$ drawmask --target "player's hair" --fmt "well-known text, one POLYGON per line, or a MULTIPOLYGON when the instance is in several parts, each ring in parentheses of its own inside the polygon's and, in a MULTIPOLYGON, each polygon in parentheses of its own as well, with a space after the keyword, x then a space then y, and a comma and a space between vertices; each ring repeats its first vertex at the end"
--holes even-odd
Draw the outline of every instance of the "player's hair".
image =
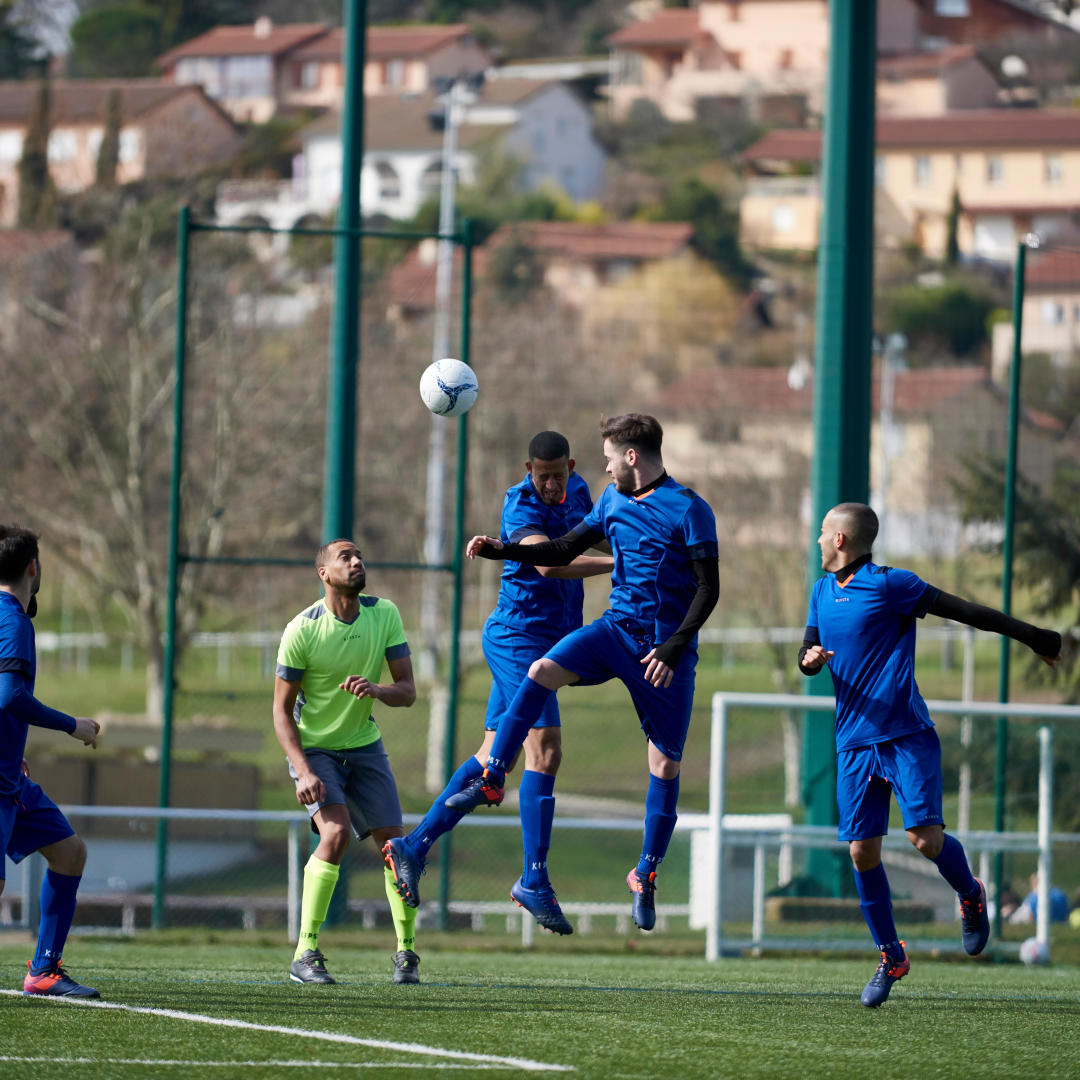
POLYGON ((570 447, 567 439, 559 432, 549 430, 540 432, 533 437, 529 444, 528 450, 529 460, 553 461, 570 457, 570 447))
POLYGON ((840 530, 848 536, 851 546, 861 551, 870 552, 878 532, 879 524, 877 515, 870 506, 857 502, 844 502, 832 508, 829 514, 840 521, 840 530))
POLYGON ((608 440, 619 447, 636 449, 641 455, 658 461, 660 459, 663 433, 660 423, 652 416, 645 414, 629 413, 601 420, 600 432, 603 439, 608 440))
POLYGON ((352 544, 353 540, 341 537, 328 541, 319 548, 316 554, 314 564, 317 569, 325 565, 329 560, 330 554, 330 550, 335 544, 346 543, 352 544))
POLYGON ((0 524, 0 584, 11 585, 17 583, 32 560, 39 557, 38 534, 29 529, 13 524, 0 524))

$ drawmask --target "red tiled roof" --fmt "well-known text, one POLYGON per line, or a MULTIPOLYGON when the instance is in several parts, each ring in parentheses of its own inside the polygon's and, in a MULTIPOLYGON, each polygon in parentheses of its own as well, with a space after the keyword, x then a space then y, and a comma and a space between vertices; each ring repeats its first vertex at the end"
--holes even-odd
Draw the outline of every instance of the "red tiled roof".
POLYGON ((701 31, 698 9, 675 8, 660 10, 653 17, 633 23, 608 36, 606 40, 609 45, 622 47, 645 46, 688 46, 701 31))
MULTIPOLYGON (((161 79, 140 79, 122 80, 88 79, 84 80, 54 80, 50 81, 51 101, 50 121, 53 126, 84 123, 103 123, 107 97, 112 90, 120 90, 121 112, 125 122, 141 117, 176 97, 193 94, 198 96, 217 112, 221 111, 197 85, 180 85, 161 79)), ((31 81, 2 81, 0 85, 0 124, 24 126, 28 121, 39 91, 39 83, 31 81)))
POLYGON ((73 233, 61 230, 0 229, 0 265, 8 265, 24 258, 41 255, 73 242, 73 233))
POLYGON ((555 222, 520 222, 501 226, 489 239, 486 246, 493 249, 514 236, 538 251, 584 260, 629 259, 646 260, 673 257, 688 244, 693 234, 693 226, 684 222, 666 223, 619 222, 601 224, 555 222))
MULTIPOLYGON (((942 115, 913 117, 893 116, 879 117, 876 126, 876 143, 879 148, 894 148, 1050 146, 1080 146, 1080 109, 1059 110, 989 109, 958 111, 942 115)), ((816 161, 820 159, 820 132, 776 129, 744 151, 742 156, 744 161, 769 160, 816 161)))
POLYGON ((164 68, 171 67, 180 58, 237 55, 263 55, 278 56, 311 39, 324 35, 329 27, 323 23, 271 24, 265 33, 257 34, 256 29, 266 24, 257 23, 242 25, 218 26, 168 51, 157 59, 157 66, 164 68))
POLYGON ((878 56, 877 62, 877 75, 897 79, 932 76, 936 76, 951 65, 977 56, 975 48, 970 45, 954 45, 940 50, 878 56))
MULTIPOLYGON (((470 35, 472 31, 466 23, 445 25, 394 26, 368 26, 366 42, 366 56, 368 60, 420 57, 470 35)), ((336 60, 341 58, 344 46, 344 31, 338 28, 297 48, 290 58, 301 61, 312 60, 336 60)))
POLYGON ((1025 269, 1025 285, 1030 286, 1080 286, 1080 249, 1068 250, 1055 250, 1052 248, 1044 250, 1034 250, 1027 253, 1025 269))

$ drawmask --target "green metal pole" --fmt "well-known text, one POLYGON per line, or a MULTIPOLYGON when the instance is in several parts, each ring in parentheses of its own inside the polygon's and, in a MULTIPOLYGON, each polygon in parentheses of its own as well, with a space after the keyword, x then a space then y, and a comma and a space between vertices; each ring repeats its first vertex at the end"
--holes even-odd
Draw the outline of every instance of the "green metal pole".
POLYGON ((360 226, 360 178, 363 154, 363 74, 365 59, 366 0, 345 0, 344 53, 345 77, 342 117, 342 180, 337 225, 348 232, 335 236, 335 295, 327 401, 323 509, 323 540, 352 536, 354 522, 356 418, 356 373, 360 347, 359 320, 361 263, 360 239, 355 232, 360 226))
MULTIPOLYGON (((178 212, 177 253, 178 266, 176 331, 174 370, 174 425, 170 485, 166 620, 163 665, 163 720, 159 767, 159 809, 170 805, 172 736, 174 711, 179 555, 181 477, 182 472, 186 346, 188 273, 189 208, 185 206, 178 212)), ((156 861, 152 923, 154 930, 164 926, 168 842, 168 822, 163 816, 156 823, 156 861)))
MULTIPOLYGON (((1015 498, 1018 446, 1020 387, 1022 359, 1022 315, 1027 244, 1022 240, 1018 245, 1014 274, 1013 303, 1013 343, 1009 385, 1008 435, 1004 495, 1004 524, 1002 580, 1002 611, 1011 615, 1015 520, 1015 498)), ((997 719, 994 792, 995 796, 994 831, 1001 833, 1005 828, 1007 755, 1008 751, 1008 719, 1003 716, 997 719)), ((1008 702, 1010 694, 1010 638, 1001 635, 998 698, 1001 703, 1008 702)), ((1004 853, 999 851, 994 856, 994 896, 1001 897, 1004 877, 1004 853)), ((995 904, 994 937, 1001 936, 1001 905, 995 904)))
MULTIPOLYGON (((460 679, 460 639, 463 600, 464 532, 468 445, 468 413, 460 418, 458 429, 455 504, 452 564, 453 586, 449 654, 447 717, 443 761, 444 783, 448 783, 456 767, 456 734, 460 679)), ((472 244, 472 225, 468 218, 462 223, 463 265, 460 358, 469 365, 471 352, 472 244)), ((451 892, 451 832, 444 836, 440 860, 439 897, 439 929, 449 929, 449 903, 451 892)))
MULTIPOLYGON (((875 106, 876 5, 860 0, 831 0, 829 66, 822 150, 823 211, 818 259, 814 400, 814 448, 811 472, 812 529, 808 561, 808 587, 820 576, 820 555, 816 541, 822 517, 838 501, 868 501, 870 445, 875 106)), ((802 769, 806 824, 835 824, 835 743, 832 719, 825 713, 804 713, 802 769)), ((829 852, 813 851, 808 855, 807 873, 819 890, 831 895, 841 894, 849 877, 844 863, 829 852)), ((820 675, 803 683, 808 694, 831 695, 831 679, 820 675)))

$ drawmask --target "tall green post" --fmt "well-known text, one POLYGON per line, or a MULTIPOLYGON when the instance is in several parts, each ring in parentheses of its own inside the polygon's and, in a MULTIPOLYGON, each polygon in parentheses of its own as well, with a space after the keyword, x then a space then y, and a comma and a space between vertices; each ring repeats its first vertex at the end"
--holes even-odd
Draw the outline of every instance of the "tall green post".
MULTIPOLYGON (((1022 358, 1022 314, 1027 244, 1022 240, 1018 246, 1014 274, 1013 305, 1013 345, 1010 371, 1007 449, 1004 496, 1004 524, 1002 580, 1002 611, 1011 615, 1015 520, 1015 498, 1018 446, 1020 389, 1022 358)), ((1005 791, 1008 745, 1008 719, 1003 716, 997 719, 995 767, 995 797, 994 830, 999 833, 1005 831, 1005 791)), ((1000 703, 1008 702, 1010 694, 1010 639, 1002 634, 1000 646, 999 680, 998 695, 1000 703)), ((995 853, 993 868, 994 896, 1000 898, 1004 877, 1004 857, 1001 851, 995 853)), ((995 937, 1001 936, 1001 904, 996 904, 994 924, 995 937)))
POLYGON ((335 237, 335 292, 327 402, 323 505, 323 540, 352 536, 354 524, 356 420, 356 374, 360 348, 361 241, 357 233, 361 221, 360 182, 363 154, 363 74, 365 59, 366 0, 345 0, 344 51, 345 82, 341 126, 342 156, 341 191, 337 223, 343 232, 335 237))
MULTIPOLYGON (((172 451, 169 514, 166 621, 164 638, 162 714, 163 720, 159 767, 159 808, 168 808, 171 795, 171 758, 174 709, 179 559, 180 509, 186 361, 186 339, 190 217, 189 208, 185 206, 178 211, 177 258, 178 263, 176 333, 174 351, 174 425, 172 451)), ((168 822, 164 817, 158 819, 156 833, 156 860, 152 924, 154 929, 163 928, 167 872, 168 822)))
MULTIPOLYGON (((816 541, 821 520, 830 507, 841 501, 868 501, 871 404, 871 374, 875 108, 876 4, 861 0, 830 0, 830 52, 822 151, 823 210, 819 248, 814 391, 814 447, 811 474, 811 528, 807 580, 812 584, 820 574, 820 554, 816 541)), ((803 796, 806 824, 835 824, 835 744, 832 718, 828 714, 807 712, 803 720, 803 796)), ((829 852, 813 851, 808 857, 807 872, 818 888, 832 895, 842 893, 847 877, 845 865, 829 852)), ((824 675, 804 681, 808 694, 831 695, 831 681, 824 675)))

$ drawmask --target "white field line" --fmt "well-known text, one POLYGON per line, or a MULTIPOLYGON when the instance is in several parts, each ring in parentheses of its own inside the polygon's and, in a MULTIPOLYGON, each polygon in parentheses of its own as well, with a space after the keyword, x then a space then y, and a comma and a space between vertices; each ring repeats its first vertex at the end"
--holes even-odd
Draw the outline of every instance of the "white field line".
POLYGON ((304 1060, 228 1061, 70 1057, 35 1057, 0 1055, 0 1063, 175 1067, 190 1068, 206 1068, 221 1067, 226 1068, 249 1067, 262 1069, 275 1068, 384 1069, 441 1070, 506 1071, 504 1066, 489 1064, 438 1062, 425 1063, 413 1062, 340 1062, 304 1060))
MULTIPOLYGON (((117 1003, 92 1000, 42 996, 39 1000, 91 1008, 118 1010, 136 1014, 182 1020, 214 1026, 271 1033, 357 1046, 509 1067, 529 1071, 575 1071, 573 1066, 545 1063, 525 1058, 473 1053, 417 1044, 363 1038, 341 1033, 316 1031, 279 1025, 261 1024, 168 1009, 137 1007, 117 1003)), ((23 997, 22 991, 0 988, 0 994, 23 997)))

